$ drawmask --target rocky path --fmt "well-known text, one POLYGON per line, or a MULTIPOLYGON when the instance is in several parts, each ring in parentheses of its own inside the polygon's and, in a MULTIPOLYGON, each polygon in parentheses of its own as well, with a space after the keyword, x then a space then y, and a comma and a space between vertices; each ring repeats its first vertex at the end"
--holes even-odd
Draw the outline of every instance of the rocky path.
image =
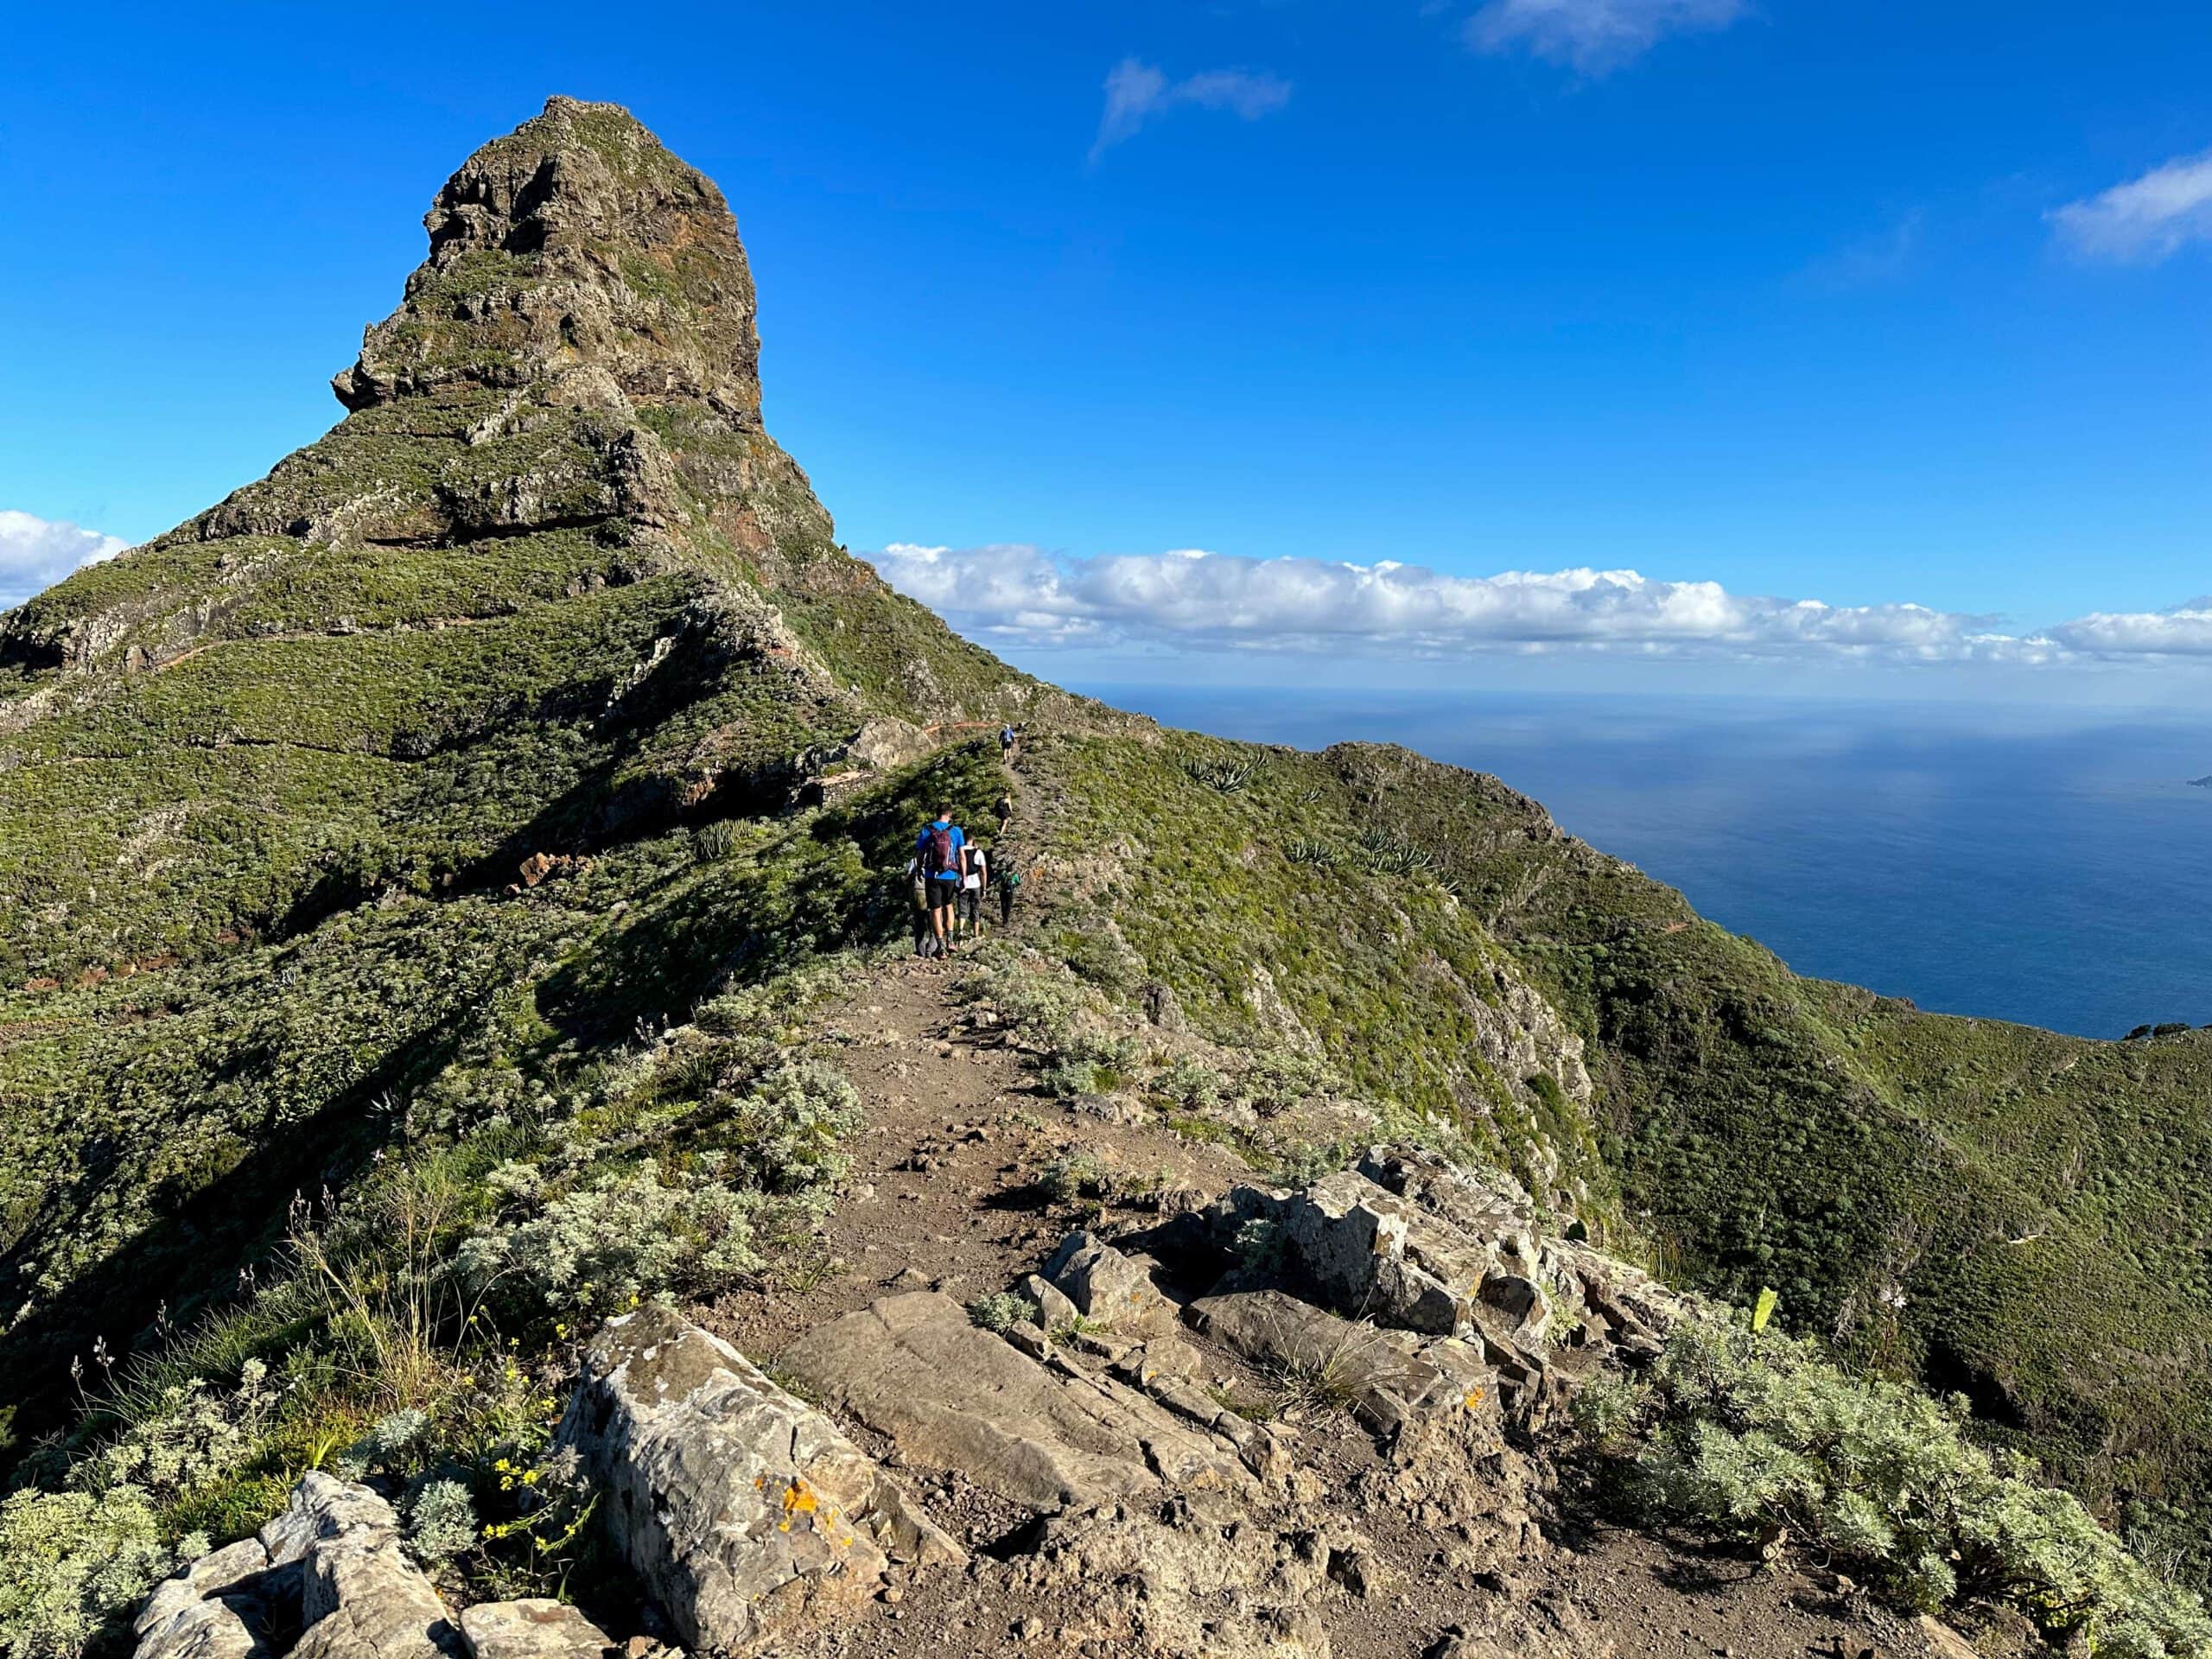
MULTIPOLYGON (((890 1295, 935 1291, 962 1303, 1015 1285, 1045 1262, 1070 1227, 1087 1224, 1109 1235, 1157 1226, 1155 1208, 1192 1210, 1252 1176, 1223 1147, 1183 1141, 1156 1122, 1109 1122, 1033 1092, 1020 1052, 995 1031, 971 1029, 952 992, 958 959, 950 963, 901 963, 884 970, 826 1016, 849 1039, 841 1064, 862 1094, 867 1125, 856 1140, 852 1190, 830 1225, 817 1263, 789 1283, 728 1296, 705 1313, 702 1322, 784 1382, 794 1380, 783 1359, 806 1335, 890 1295), (1160 1195, 1124 1209, 1053 1201, 1038 1184, 1055 1159, 1090 1153, 1160 1195)), ((1755 1564, 1683 1539, 1660 1539, 1564 1513, 1558 1499, 1506 1478, 1480 1514, 1435 1527, 1421 1501, 1393 1502, 1389 1460, 1342 1406, 1311 1397, 1281 1404, 1269 1427, 1305 1477, 1295 1503, 1316 1520, 1351 1516, 1363 1544, 1319 1573, 1315 1614, 1338 1659, 1567 1654, 1625 1659, 1805 1659, 1809 1654, 1920 1659, 1929 1651, 1923 1632, 1878 1610, 1845 1580, 1755 1564)), ((832 1404, 842 1427, 912 1484, 934 1518, 974 1554, 969 1568, 895 1582, 849 1624, 816 1638, 819 1653, 906 1656, 999 1653, 1012 1646, 1089 1654, 1136 1652, 1083 1637, 1080 1589, 1025 1573, 1022 1548, 1037 1539, 1033 1513, 954 1471, 930 1468, 832 1404)), ((1284 1393, 1281 1379, 1189 1332, 1202 1389, 1252 1402, 1284 1393)))
POLYGON ((626 1611, 523 1600, 449 1610, 407 1554, 386 1497, 317 1473, 301 1482, 283 1517, 162 1586, 138 1621, 142 1659, 600 1659, 656 1605, 654 1630, 696 1654, 806 1659, 943 1659, 1017 1651, 1137 1659, 1958 1659, 1836 1576, 1600 1523, 1548 1459, 1577 1379, 1606 1359, 1642 1363, 1683 1305, 1662 1287, 1579 1243, 1542 1237, 1525 1192, 1416 1149, 1373 1148, 1352 1167, 1286 1192, 1266 1186, 1219 1147, 1183 1142, 1141 1108, 1042 1096, 989 1010, 957 1002, 957 962, 882 968, 823 1017, 867 1110, 848 1193, 815 1254, 780 1279, 691 1313, 647 1306, 594 1336, 560 1431, 593 1484, 639 1600, 626 1611), (1120 1178, 1077 1185, 1039 1178, 1078 1153, 1120 1178))

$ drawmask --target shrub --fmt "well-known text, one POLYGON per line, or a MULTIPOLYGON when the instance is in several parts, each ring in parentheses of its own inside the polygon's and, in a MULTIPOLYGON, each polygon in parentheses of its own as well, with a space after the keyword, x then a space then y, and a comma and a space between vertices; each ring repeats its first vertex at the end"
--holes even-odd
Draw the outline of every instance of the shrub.
POLYGON ((172 1501, 192 1489, 235 1471, 255 1452, 274 1409, 275 1395, 261 1361, 248 1360, 236 1390, 217 1391, 198 1378, 163 1388, 132 1407, 137 1421, 127 1432, 96 1450, 71 1473, 70 1484, 97 1493, 128 1486, 158 1503, 172 1501))
POLYGON ((1224 1094, 1224 1081, 1217 1070, 1188 1055, 1179 1057, 1154 1082, 1158 1091, 1173 1102, 1192 1110, 1206 1111, 1219 1105, 1224 1094))
POLYGON ((371 1473, 408 1475, 418 1464, 428 1443, 429 1423, 424 1412, 410 1408, 391 1414, 378 1421, 368 1433, 346 1449, 337 1459, 336 1471, 342 1478, 356 1481, 371 1473))
POLYGON ((1061 1154, 1046 1168, 1039 1184, 1053 1200, 1065 1203, 1081 1198, 1103 1198, 1111 1192, 1114 1179, 1110 1168, 1098 1154, 1086 1148, 1061 1154))
POLYGON ((1277 1049, 1260 1052, 1247 1068, 1236 1075, 1229 1089, 1232 1104, 1249 1109, 1262 1118, 1271 1118, 1294 1108, 1326 1088, 1327 1074, 1321 1064, 1309 1056, 1290 1051, 1277 1049))
POLYGON ((849 1169, 850 1159, 836 1148, 859 1122, 859 1096, 850 1083, 837 1071, 819 1062, 786 1059, 768 1069, 736 1104, 728 1135, 721 1138, 732 1152, 748 1183, 772 1193, 787 1195, 836 1185, 849 1169))
POLYGON ((1039 1071, 1039 1082, 1047 1093, 1059 1099, 1071 1099, 1081 1096, 1103 1092, 1107 1084, 1098 1065, 1088 1059, 1062 1057, 1050 1061, 1039 1071))
POLYGON ((476 1545, 479 1521, 468 1489, 456 1479, 442 1478, 429 1482, 414 1497, 408 1516, 409 1541, 417 1558, 433 1567, 443 1565, 476 1545))
POLYGON ((758 1269, 764 1261, 754 1248, 754 1219, 766 1203, 761 1194, 710 1181, 696 1186, 664 1186, 654 1170, 610 1175, 547 1201, 537 1213, 522 1221, 496 1223, 469 1237, 456 1254, 456 1268, 476 1288, 525 1295, 548 1309, 592 1312, 630 1306, 648 1297, 696 1291, 712 1281, 758 1269))
POLYGON ((2133 1659, 2212 1656, 2212 1624, 2196 1599, 2162 1582, 2067 1492, 2037 1484, 2024 1460, 1967 1441, 1964 1401, 1939 1402, 1911 1387, 1850 1377, 1794 1338, 1709 1318, 1688 1323, 1673 1336, 1646 1384, 1623 1397, 1599 1397, 1583 1408, 1598 1438, 1635 1438, 1644 1494, 1663 1509, 1745 1536, 1782 1528, 1859 1563, 1906 1603, 1929 1611, 1957 1601, 2005 1602, 2018 1608, 2055 1640, 2082 1636, 2097 1654, 2133 1659))
POLYGON ((969 1311, 972 1320, 976 1325, 994 1332, 1002 1333, 1015 1325, 1033 1318, 1033 1311, 1029 1301, 1011 1293, 1001 1292, 980 1298, 969 1304, 969 1311))
POLYGON ((173 1568, 177 1556, 161 1543, 157 1519, 143 1491, 125 1484, 105 1492, 19 1491, 0 1503, 0 1649, 19 1659, 65 1659, 77 1654, 173 1568))
POLYGON ((1262 1274, 1275 1274, 1285 1270, 1290 1260, 1288 1243, 1279 1223, 1264 1217, 1253 1217, 1241 1225, 1232 1242, 1232 1249, 1244 1267, 1262 1274))

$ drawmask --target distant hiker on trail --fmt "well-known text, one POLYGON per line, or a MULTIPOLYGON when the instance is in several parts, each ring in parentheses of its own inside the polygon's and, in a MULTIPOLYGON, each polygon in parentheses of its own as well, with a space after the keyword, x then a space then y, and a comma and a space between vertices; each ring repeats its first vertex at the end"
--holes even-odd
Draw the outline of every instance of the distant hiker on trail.
POLYGON ((995 803, 993 810, 997 821, 997 836, 1002 839, 1006 834, 1014 810, 1010 796, 1002 794, 995 803))
POLYGON ((963 851, 966 838, 963 830, 952 822, 952 810, 949 805, 941 808, 932 821, 922 828, 917 837, 915 857, 926 882, 931 926, 939 954, 950 954, 956 947, 949 936, 951 916, 963 888, 963 851))
POLYGON ((1019 735, 1014 726, 1009 722, 1002 725, 999 735, 1002 760, 1010 766, 1019 758, 1019 735))
POLYGON ((1002 929, 1010 925, 1012 912, 1016 891, 1022 880, 1021 874, 1007 855, 1001 852, 991 860, 993 874, 998 891, 1002 929))
POLYGON ((971 843, 963 849, 963 875, 957 920, 964 938, 980 939, 982 935, 982 906, 988 879, 989 863, 988 849, 980 844, 971 843))

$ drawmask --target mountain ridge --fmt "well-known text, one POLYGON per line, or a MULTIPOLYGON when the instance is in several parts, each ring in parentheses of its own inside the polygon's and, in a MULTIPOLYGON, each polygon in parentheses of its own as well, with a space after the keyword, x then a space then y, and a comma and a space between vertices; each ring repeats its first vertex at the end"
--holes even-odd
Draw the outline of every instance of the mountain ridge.
MULTIPOLYGON (((675 1205, 678 1238, 765 1205, 801 1254, 847 1119, 815 1073, 770 1052, 804 1023, 767 989, 894 947, 911 913, 897 871, 921 813, 949 800, 976 823, 1010 786, 1018 809, 1002 850, 1029 875, 1017 929, 1065 1001, 1035 1058, 1043 1094, 1141 1113, 1287 1174, 1353 1156, 1347 1122, 1511 1169, 1554 1219, 1742 1302, 1777 1288, 1784 1319, 1862 1363, 1969 1394, 1992 1435, 2032 1449, 2095 1501, 2158 1505, 2146 1532, 2201 1564, 2202 1523, 2189 1497, 2212 1456, 2200 1361, 2212 1345, 2202 1195, 2212 1035, 2116 1046, 1936 1015, 1796 976, 1493 779, 1382 745, 1302 753, 1170 731, 1039 683, 957 637, 842 548, 804 475, 762 425, 753 278, 722 195, 616 106, 559 99, 459 169, 427 216, 429 255, 334 387, 347 415, 331 432, 174 531, 55 586, 0 622, 0 1351, 22 1433, 64 1427, 87 1354, 163 1365, 184 1329, 232 1371, 251 1353, 315 1370, 343 1340, 265 1306, 261 1279, 296 1265, 296 1207, 383 1201, 395 1167, 459 1170, 435 1236, 442 1252, 513 1224, 492 1174, 526 1165, 546 1206, 675 1205), (1017 772, 965 727, 1023 725, 1017 772), (747 1128, 772 1096, 800 1127, 747 1128)), ((370 1405, 324 1383, 309 1437, 370 1405)), ((272 1497, 259 1474, 222 1488, 242 1511, 272 1497)))

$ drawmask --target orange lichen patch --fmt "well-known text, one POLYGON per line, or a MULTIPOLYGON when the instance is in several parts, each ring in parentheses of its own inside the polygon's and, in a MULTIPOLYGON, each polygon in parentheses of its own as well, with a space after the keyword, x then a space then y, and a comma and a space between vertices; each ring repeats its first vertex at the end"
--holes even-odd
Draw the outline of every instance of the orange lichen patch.
POLYGON ((817 1497, 801 1476, 793 1478, 785 1492, 782 1502, 786 1516, 797 1514, 813 1514, 821 1507, 817 1497))
POLYGON ((1484 1397, 1484 1391, 1478 1388, 1468 1392, 1464 1397, 1463 1403, 1464 1408, 1471 1412, 1479 1409, 1484 1397))

